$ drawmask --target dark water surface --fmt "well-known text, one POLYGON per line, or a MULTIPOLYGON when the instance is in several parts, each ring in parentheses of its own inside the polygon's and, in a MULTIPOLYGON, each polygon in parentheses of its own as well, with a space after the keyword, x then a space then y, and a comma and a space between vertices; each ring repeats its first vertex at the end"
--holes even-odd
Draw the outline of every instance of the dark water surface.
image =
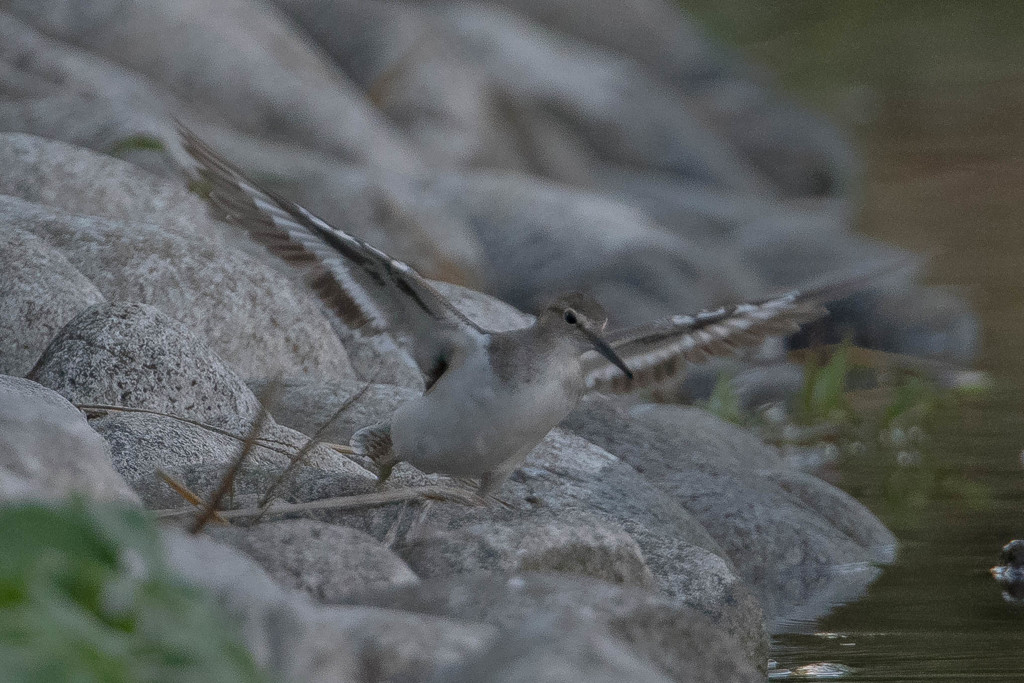
POLYGON ((791 680, 898 681, 1024 681, 1024 606, 1007 603, 989 573, 1004 542, 1024 536, 1024 284, 1024 3, 1014 0, 955 2, 948 0, 778 0, 681 0, 717 34, 779 77, 780 84, 851 131, 865 161, 859 231, 898 245, 933 253, 926 280, 956 287, 977 307, 984 329, 978 364, 994 379, 994 390, 955 402, 932 422, 930 443, 920 461, 903 466, 879 456, 843 462, 835 481, 877 513, 901 539, 899 555, 863 597, 813 624, 798 624, 775 640, 773 655, 779 664, 774 676, 791 680))
POLYGON ((794 624, 797 630, 810 629, 810 634, 782 634, 775 639, 773 655, 779 666, 772 677, 819 680, 835 678, 851 681, 1024 681, 1024 606, 1007 602, 987 570, 996 563, 999 547, 1012 538, 1024 536, 1024 485, 1019 456, 1024 439, 1024 403, 1021 392, 996 390, 983 397, 971 398, 938 419, 945 426, 933 429, 928 465, 907 467, 902 474, 894 467, 867 468, 847 465, 839 484, 878 513, 902 542, 896 564, 888 566, 863 599, 845 606, 812 625, 794 624))

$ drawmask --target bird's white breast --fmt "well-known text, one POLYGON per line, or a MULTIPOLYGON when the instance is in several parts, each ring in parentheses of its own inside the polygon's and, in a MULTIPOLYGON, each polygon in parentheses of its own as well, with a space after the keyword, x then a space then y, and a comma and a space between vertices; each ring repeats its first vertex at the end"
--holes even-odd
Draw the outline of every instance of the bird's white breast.
POLYGON ((535 376, 506 381, 493 371, 486 345, 482 345, 471 351, 441 377, 428 393, 401 406, 392 419, 392 438, 397 457, 427 472, 438 472, 460 476, 476 476, 489 471, 513 457, 524 457, 575 405, 579 395, 572 387, 581 382, 578 360, 572 355, 558 362, 538 364, 535 376))

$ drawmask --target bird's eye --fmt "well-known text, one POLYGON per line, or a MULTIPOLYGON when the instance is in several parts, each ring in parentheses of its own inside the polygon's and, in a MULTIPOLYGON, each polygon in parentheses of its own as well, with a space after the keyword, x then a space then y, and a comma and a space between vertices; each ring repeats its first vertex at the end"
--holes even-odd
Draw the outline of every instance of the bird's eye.
POLYGON ((577 322, 577 316, 575 312, 571 309, 567 309, 564 313, 564 319, 568 324, 575 325, 577 322))

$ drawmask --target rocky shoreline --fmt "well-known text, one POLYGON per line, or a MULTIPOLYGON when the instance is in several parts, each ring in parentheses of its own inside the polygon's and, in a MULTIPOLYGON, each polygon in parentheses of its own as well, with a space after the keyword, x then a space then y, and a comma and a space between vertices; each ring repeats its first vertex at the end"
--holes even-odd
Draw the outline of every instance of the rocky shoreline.
MULTIPOLYGON (((304 519, 269 519, 249 528, 212 529, 202 542, 169 532, 168 552, 190 554, 199 542, 210 562, 225 563, 223 583, 214 582, 205 565, 191 576, 233 605, 247 603, 237 617, 248 625, 256 606, 275 578, 274 598, 300 618, 374 623, 344 665, 385 652, 389 671, 422 679, 439 667, 455 665, 476 673, 489 662, 514 667, 548 666, 570 654, 587 659, 578 680, 624 680, 758 680, 767 660, 766 623, 821 613, 834 601, 854 595, 875 576, 872 564, 890 559, 895 539, 869 512, 837 489, 783 465, 777 451, 736 427, 694 408, 646 404, 627 406, 594 397, 548 437, 503 491, 508 508, 483 508, 439 500, 306 514, 304 519), (247 588, 237 574, 259 576, 264 588, 247 588), (397 624, 419 633, 418 640, 401 641, 397 624)), ((7 376, 0 408, 5 434, 24 433, 17 451, 5 454, 3 489, 47 499, 73 493, 135 501, 154 509, 181 507, 186 503, 155 474, 161 468, 202 496, 209 496, 235 457, 260 406, 237 368, 292 369, 267 405, 272 415, 234 486, 233 505, 253 506, 311 435, 346 401, 359 394, 321 438, 344 444, 355 430, 386 416, 418 389, 357 378, 334 334, 306 335, 273 320, 274 309, 296 316, 280 299, 311 297, 265 264, 235 252, 192 194, 152 178, 159 191, 136 197, 137 222, 77 213, 20 199, 5 200, 5 347, 21 350, 5 358, 7 376), (179 221, 190 214, 210 234, 199 249, 178 251, 172 226, 146 222, 162 214, 179 221), (193 302, 188 318, 203 321, 194 330, 167 314, 175 300, 193 302), (226 310, 224 296, 251 297, 252 308, 226 310), (274 337, 291 333, 307 344, 275 345, 274 337), (202 262, 188 268, 174 267, 180 256, 202 262), (146 214, 143 200, 158 204, 162 212, 146 214), (62 439, 60 450, 42 445, 49 437, 62 439)), ((376 478, 362 464, 320 445, 278 494, 291 503, 374 491, 376 478)), ((67 154, 80 170, 91 159, 104 170, 81 175, 99 184, 142 171, 92 153, 25 136, 6 136, 8 145, 33 146, 37 165, 44 152, 67 154)), ((447 287, 470 317, 495 329, 520 325, 529 318, 484 294, 447 287)), ((391 488, 444 483, 444 479, 399 467, 391 488)), ((301 309, 304 328, 330 325, 309 299, 301 309)), ((285 666, 249 640, 261 663, 282 674, 285 666)), ((311 659, 286 666, 314 666, 318 651, 296 648, 311 659)), ((265 396, 270 379, 265 375, 248 383, 265 396)))
MULTIPOLYGON (((158 468, 207 500, 239 453, 264 403, 269 415, 234 483, 229 508, 254 507, 312 435, 344 407, 320 438, 339 445, 423 388, 419 372, 391 337, 362 338, 330 317, 292 272, 215 220, 178 175, 169 117, 180 116, 257 177, 436 278, 463 283, 438 285, 474 320, 496 330, 524 325, 530 311, 543 293, 585 286, 599 296, 621 324, 759 295, 836 270, 873 264, 900 252, 849 232, 853 155, 828 125, 781 98, 698 32, 672 5, 646 0, 627 13, 614 2, 507 0, 489 5, 323 0, 68 3, 0 2, 0 188, 0 499, 58 501, 70 495, 156 510, 188 506, 157 474, 158 468)), ((851 496, 786 463, 776 448, 698 408, 593 397, 549 435, 502 491, 503 505, 484 507, 433 498, 245 520, 192 537, 168 521, 161 535, 168 563, 179 575, 211 592, 231 617, 260 668, 280 680, 593 681, 763 681, 771 631, 859 595, 896 550, 893 534, 851 496)), ((962 300, 904 275, 845 304, 818 334, 828 339, 853 329, 862 344, 963 360, 974 352, 976 323, 962 300)), ((298 502, 373 493, 377 482, 367 463, 320 443, 276 492, 281 501, 298 502)), ((757 396, 786 393, 775 380, 787 366, 781 344, 751 370, 757 396)), ((386 490, 453 482, 400 465, 386 490)), ((723 368, 715 365, 673 389, 673 397, 693 395, 723 368)))

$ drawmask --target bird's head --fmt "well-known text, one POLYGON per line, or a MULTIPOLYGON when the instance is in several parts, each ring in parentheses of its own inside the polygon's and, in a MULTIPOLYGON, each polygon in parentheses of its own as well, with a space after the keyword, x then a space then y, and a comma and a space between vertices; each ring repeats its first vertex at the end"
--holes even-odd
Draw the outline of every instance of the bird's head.
POLYGON ((632 378, 632 373, 623 361, 602 336, 608 318, 602 306, 591 296, 583 292, 574 292, 560 296, 547 305, 541 313, 538 320, 539 324, 549 329, 577 340, 584 347, 592 347, 624 372, 627 377, 632 378))

